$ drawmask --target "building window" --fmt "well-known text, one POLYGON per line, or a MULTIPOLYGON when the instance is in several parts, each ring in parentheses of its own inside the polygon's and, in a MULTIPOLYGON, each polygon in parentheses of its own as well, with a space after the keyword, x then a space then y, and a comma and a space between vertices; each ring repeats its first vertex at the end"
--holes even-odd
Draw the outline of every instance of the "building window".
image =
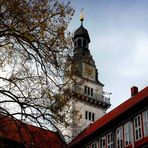
POLYGON ((83 47, 87 48, 86 47, 86 40, 84 38, 83 43, 83 47))
POLYGON ((144 135, 145 137, 148 136, 148 110, 147 110, 143 112, 143 121, 144 131, 144 135))
POLYGON ((91 96, 93 96, 93 89, 91 87, 91 96))
POLYGON ((91 148, 98 148, 98 142, 96 141, 91 144, 91 148))
POLYGON ((84 93, 87 94, 87 86, 85 86, 84 89, 84 93))
POLYGON ((139 115, 135 117, 134 120, 134 131, 135 141, 136 141, 142 138, 142 130, 141 119, 141 115, 139 115))
POLYGON ((92 98, 94 93, 93 92, 93 88, 91 88, 87 86, 85 86, 84 89, 84 93, 89 96, 92 96, 92 98))
POLYGON ((123 130, 122 126, 120 127, 116 130, 116 147, 119 148, 123 148, 123 130))
POLYGON ((127 146, 131 144, 132 143, 131 138, 132 140, 132 125, 130 121, 124 124, 124 136, 125 146, 127 146))
POLYGON ((92 120, 94 123, 95 120, 94 114, 95 115, 96 114, 92 113, 92 120))
POLYGON ((88 86, 88 91, 87 92, 89 96, 90 94, 90 88, 88 86))
POLYGON ((78 40, 79 39, 75 40, 74 44, 76 48, 77 46, 78 48, 78 40))
POLYGON ((92 114, 93 113, 89 112, 89 119, 91 122, 91 118, 92 114))
POLYGON ((85 119, 91 121, 93 121, 94 123, 95 119, 95 114, 91 112, 87 111, 85 111, 85 119))
POLYGON ((85 88, 85 94, 90 95, 90 88, 86 86, 85 86, 84 90, 85 88))
POLYGON ((88 119, 88 111, 85 111, 85 119, 88 119))
POLYGON ((99 141, 99 148, 106 148, 106 140, 105 136, 104 136, 100 138, 99 141))
POLYGON ((78 46, 81 47, 81 39, 78 39, 78 46))
POLYGON ((113 133, 112 132, 108 134, 107 135, 107 148, 113 148, 113 133))

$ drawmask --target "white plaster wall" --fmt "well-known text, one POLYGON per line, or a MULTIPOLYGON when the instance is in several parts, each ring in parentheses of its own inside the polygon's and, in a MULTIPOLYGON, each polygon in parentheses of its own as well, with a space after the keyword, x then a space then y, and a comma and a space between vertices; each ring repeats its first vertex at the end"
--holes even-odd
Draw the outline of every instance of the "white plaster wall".
MULTIPOLYGON (((71 103, 72 109, 79 112, 77 113, 83 117, 77 122, 77 120, 75 120, 75 116, 73 119, 71 119, 72 122, 76 121, 79 129, 80 126, 81 128, 76 131, 78 131, 77 135, 78 134, 90 124, 92 123, 92 121, 86 120, 85 117, 85 111, 91 112, 95 114, 95 121, 102 117, 102 116, 106 114, 106 110, 101 108, 96 107, 89 105, 84 102, 81 102, 76 99, 69 101, 70 105, 71 103)), ((85 80, 75 76, 72 77, 80 84, 82 84, 79 87, 84 90, 84 86, 89 86, 87 87, 93 88, 94 92, 95 93, 96 93, 102 96, 103 94, 103 87, 101 85, 94 83, 93 82, 88 80, 88 82, 85 78, 85 80)), ((64 82, 68 82, 68 83, 66 87, 67 88, 72 88, 73 86, 73 82, 69 77, 65 77, 64 82)), ((65 131, 67 135, 72 136, 74 136, 73 131, 78 127, 73 127, 73 129, 68 129, 70 130, 65 131)), ((69 66, 67 70, 69 71, 71 70, 71 66, 69 66)))
POLYGON ((85 126, 86 128, 91 122, 92 124, 92 121, 86 120, 85 117, 85 111, 89 111, 90 112, 95 113, 95 121, 102 117, 102 116, 106 114, 106 110, 103 110, 103 109, 88 105, 82 102, 75 102, 75 109, 79 111, 79 112, 82 116, 82 117, 79 122, 80 123, 78 123, 80 127, 82 125, 84 130, 85 126))
POLYGON ((94 89, 94 92, 100 94, 98 95, 103 95, 103 87, 90 81, 84 81, 84 83, 82 87, 83 87, 83 90, 85 85, 89 87, 94 89))

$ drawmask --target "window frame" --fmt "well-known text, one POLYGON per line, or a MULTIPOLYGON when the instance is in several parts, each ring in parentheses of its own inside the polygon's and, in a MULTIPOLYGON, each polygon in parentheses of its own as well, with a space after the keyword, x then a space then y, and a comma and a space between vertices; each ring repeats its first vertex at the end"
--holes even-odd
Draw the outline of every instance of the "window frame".
POLYGON ((84 94, 88 96, 93 97, 94 95, 94 89, 90 87, 86 86, 84 86, 84 94))
POLYGON ((145 110, 142 114, 143 124, 144 134, 143 132, 145 138, 146 137, 148 136, 148 110, 145 110))
POLYGON ((123 126, 124 130, 124 145, 127 146, 131 145, 132 143, 133 136, 133 132, 132 129, 133 131, 132 122, 131 121, 127 121, 123 126), (126 144, 126 142, 127 142, 127 143, 126 144))
POLYGON ((99 147, 99 145, 98 141, 96 141, 91 144, 91 148, 97 148, 99 147), (94 147, 93 146, 94 144, 94 147))
POLYGON ((124 139, 123 135, 124 137, 123 132, 123 126, 121 126, 116 129, 116 148, 123 148, 124 146, 124 141, 123 143, 124 139), (117 133, 118 129, 119 131, 119 133, 117 133), (119 134, 121 135, 118 135, 119 134), (121 141, 118 141, 119 140, 121 141))
POLYGON ((91 148, 91 145, 87 145, 89 146, 86 146, 86 148, 91 148))
POLYGON ((90 95, 93 97, 94 92, 93 94, 93 88, 90 88, 90 95))
POLYGON ((101 138, 99 138, 99 148, 106 148, 106 136, 102 136, 101 138), (103 141, 103 140, 105 140, 103 141), (105 142, 105 143, 104 142, 105 142), (105 145, 104 144, 105 144, 105 145))
POLYGON ((78 45, 77 43, 78 47, 82 47, 82 39, 80 38, 78 38, 77 42, 78 40, 78 45))
POLYGON ((91 121, 92 115, 92 113, 90 112, 88 112, 89 116, 89 121, 91 121))
POLYGON ((106 134, 107 138, 106 142, 107 148, 113 148, 114 141, 113 140, 113 132, 108 133, 107 136, 106 134), (111 136, 110 138, 108 137, 111 136))
POLYGON ((86 48, 87 48, 87 43, 86 39, 83 39, 83 47, 86 48))
POLYGON ((86 109, 85 114, 85 119, 88 120, 88 111, 86 109))
POLYGON ((95 119, 95 113, 92 113, 92 120, 94 123, 95 119))
POLYGON ((87 110, 85 110, 85 118, 86 120, 94 122, 95 120, 95 113, 91 112, 87 110))
POLYGON ((139 115, 135 116, 133 121, 134 125, 134 140, 137 141, 143 138, 142 124, 142 118, 140 113, 139 115), (136 121, 137 119, 137 123, 136 121), (140 136, 141 134, 141 138, 140 136), (138 122, 138 120, 139 120, 139 121, 138 122), (137 125, 138 125, 138 126, 137 127, 137 125), (138 137, 137 138, 137 136, 138 136, 138 137))

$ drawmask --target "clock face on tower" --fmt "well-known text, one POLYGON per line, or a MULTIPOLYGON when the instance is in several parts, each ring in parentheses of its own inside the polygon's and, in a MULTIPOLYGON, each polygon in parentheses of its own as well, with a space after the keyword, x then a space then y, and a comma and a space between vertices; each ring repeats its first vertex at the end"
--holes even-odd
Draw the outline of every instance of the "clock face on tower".
POLYGON ((83 68, 82 73, 84 77, 92 80, 95 80, 95 67, 92 66, 88 64, 84 63, 83 64, 83 68))

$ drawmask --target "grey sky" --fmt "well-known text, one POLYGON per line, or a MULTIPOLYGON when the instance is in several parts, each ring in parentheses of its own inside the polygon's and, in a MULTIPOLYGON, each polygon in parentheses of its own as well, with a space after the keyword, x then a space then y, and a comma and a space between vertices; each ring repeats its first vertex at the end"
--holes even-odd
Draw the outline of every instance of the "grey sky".
POLYGON ((80 26, 79 15, 82 7, 84 9, 85 17, 84 23, 84 27, 88 30, 90 37, 91 41, 90 46, 90 50, 96 63, 96 65, 99 71, 99 79, 104 85, 105 83, 104 90, 112 93, 111 98, 112 107, 110 108, 112 109, 130 97, 130 88, 134 85, 138 86, 140 90, 148 85, 148 0, 85 0, 72 0, 72 4, 76 11, 74 16, 70 24, 69 30, 73 32, 80 26))

